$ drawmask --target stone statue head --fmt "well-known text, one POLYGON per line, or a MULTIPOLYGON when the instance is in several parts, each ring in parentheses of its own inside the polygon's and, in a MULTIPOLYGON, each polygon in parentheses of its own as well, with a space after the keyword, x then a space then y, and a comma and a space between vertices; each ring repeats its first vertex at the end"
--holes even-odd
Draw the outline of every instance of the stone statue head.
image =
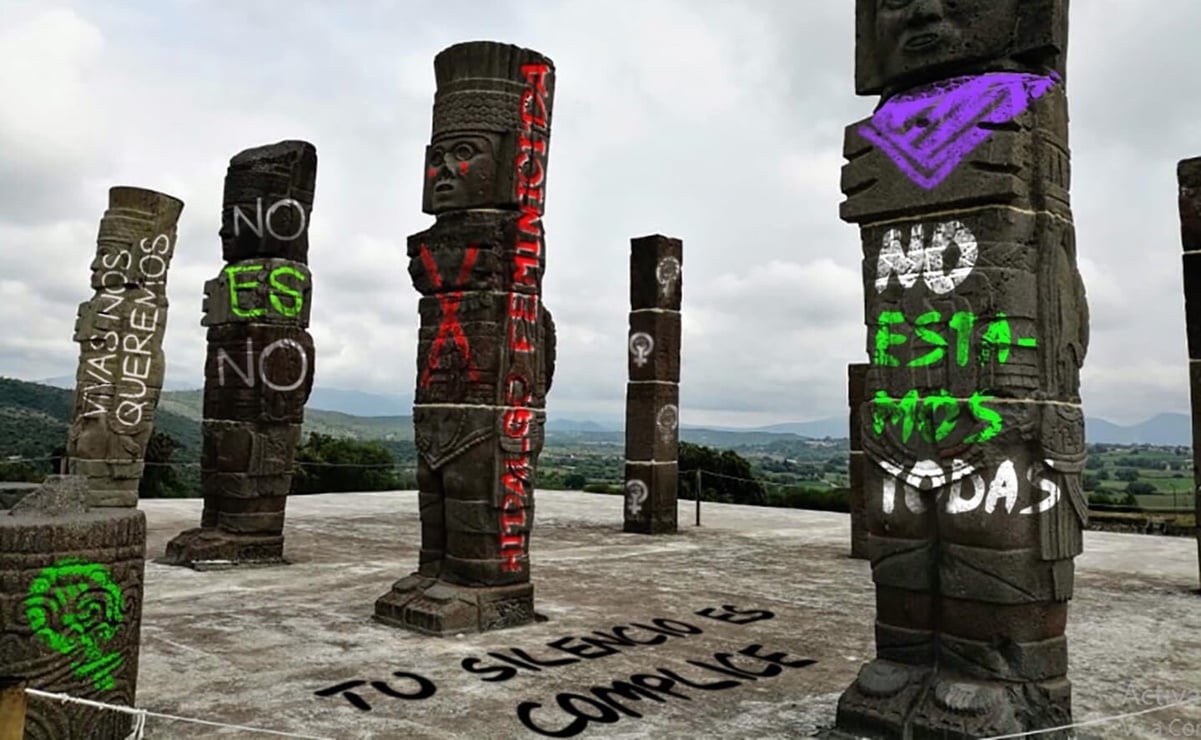
POLYGON ((553 74, 536 79, 547 87, 544 95, 539 96, 537 115, 528 115, 533 103, 525 93, 530 81, 528 65, 546 65, 553 70, 553 63, 541 54, 509 44, 478 41, 453 45, 435 56, 436 88, 431 142, 426 151, 422 211, 433 215, 470 208, 517 208, 516 166, 528 124, 545 140, 549 136, 550 110, 553 97, 553 74))
POLYGON ((900 89, 949 77, 993 71, 1057 72, 1063 78, 1066 54, 1068 0, 856 0, 856 93, 862 95, 887 94, 900 89))

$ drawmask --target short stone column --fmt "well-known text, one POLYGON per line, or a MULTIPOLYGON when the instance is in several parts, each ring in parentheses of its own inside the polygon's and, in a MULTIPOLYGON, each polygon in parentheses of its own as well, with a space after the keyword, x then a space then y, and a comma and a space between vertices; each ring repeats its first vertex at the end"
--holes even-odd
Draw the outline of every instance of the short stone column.
MULTIPOLYGON (((12 489, 0 482, 0 665, 5 675, 22 677, 30 688, 111 704, 133 706, 136 694, 143 595, 146 526, 144 513, 133 507, 87 507, 88 478, 81 476, 50 476, 41 487, 12 489)), ((27 699, 25 740, 124 740, 131 729, 131 718, 128 714, 31 697, 27 699)))

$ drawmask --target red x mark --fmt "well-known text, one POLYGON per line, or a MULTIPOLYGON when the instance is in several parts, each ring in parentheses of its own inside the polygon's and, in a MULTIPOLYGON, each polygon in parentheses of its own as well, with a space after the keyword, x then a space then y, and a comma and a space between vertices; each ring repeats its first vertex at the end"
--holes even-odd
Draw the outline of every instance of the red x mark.
MULTIPOLYGON (((426 366, 419 380, 419 386, 428 387, 432 382, 432 374, 448 337, 452 339, 468 364, 469 379, 476 382, 479 374, 471 358, 470 346, 456 315, 461 300, 463 296, 463 290, 435 295, 442 310, 442 320, 430 351, 426 366)), ((423 244, 420 251, 420 256, 435 288, 440 289, 443 283, 436 264, 428 248, 423 244)), ((457 284, 465 283, 477 258, 478 246, 468 246, 459 272, 457 284)))

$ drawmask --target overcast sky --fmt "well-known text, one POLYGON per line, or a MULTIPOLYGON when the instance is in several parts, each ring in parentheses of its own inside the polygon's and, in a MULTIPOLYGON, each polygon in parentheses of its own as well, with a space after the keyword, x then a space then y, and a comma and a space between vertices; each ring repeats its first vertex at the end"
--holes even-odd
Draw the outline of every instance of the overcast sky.
MULTIPOLYGON (((457 41, 488 39, 528 46, 553 58, 558 76, 548 174, 546 303, 557 319, 559 364, 548 407, 557 417, 622 417, 625 392, 629 238, 658 232, 685 240, 681 419, 684 424, 760 425, 845 414, 845 364, 866 360, 858 230, 838 219, 841 142, 845 125, 870 114, 876 100, 853 95, 853 12, 849 0, 440 2, 278 0, 0 1, 0 375, 29 379, 74 374, 79 349, 71 340, 76 304, 89 298, 88 271, 109 186, 120 184, 158 189, 186 201, 169 280, 168 383, 200 387, 205 347, 199 319, 203 283, 222 269, 218 232, 224 172, 231 156, 245 148, 297 137, 314 143, 319 159, 310 256, 314 285, 311 331, 317 348, 317 386, 410 395, 414 386, 418 296, 406 273, 405 238, 433 221, 420 211, 423 149, 430 133, 434 54, 457 41)), ((1072 6, 1068 85, 1072 118, 1073 196, 1081 266, 1092 314, 1091 347, 1081 376, 1087 415, 1128 423, 1189 406, 1175 173, 1177 159, 1201 155, 1200 3, 1195 0, 1077 0, 1072 6)))

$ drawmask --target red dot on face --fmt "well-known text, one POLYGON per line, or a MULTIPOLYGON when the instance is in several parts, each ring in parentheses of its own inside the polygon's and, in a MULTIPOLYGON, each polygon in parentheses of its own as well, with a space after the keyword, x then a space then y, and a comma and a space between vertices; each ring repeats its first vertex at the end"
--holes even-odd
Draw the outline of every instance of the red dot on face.
POLYGON ((465 161, 459 163, 460 174, 465 176, 468 172, 469 167, 469 163, 465 161))
POLYGON ((430 166, 427 171, 427 176, 432 179, 436 176, 437 172, 437 168, 430 166))

